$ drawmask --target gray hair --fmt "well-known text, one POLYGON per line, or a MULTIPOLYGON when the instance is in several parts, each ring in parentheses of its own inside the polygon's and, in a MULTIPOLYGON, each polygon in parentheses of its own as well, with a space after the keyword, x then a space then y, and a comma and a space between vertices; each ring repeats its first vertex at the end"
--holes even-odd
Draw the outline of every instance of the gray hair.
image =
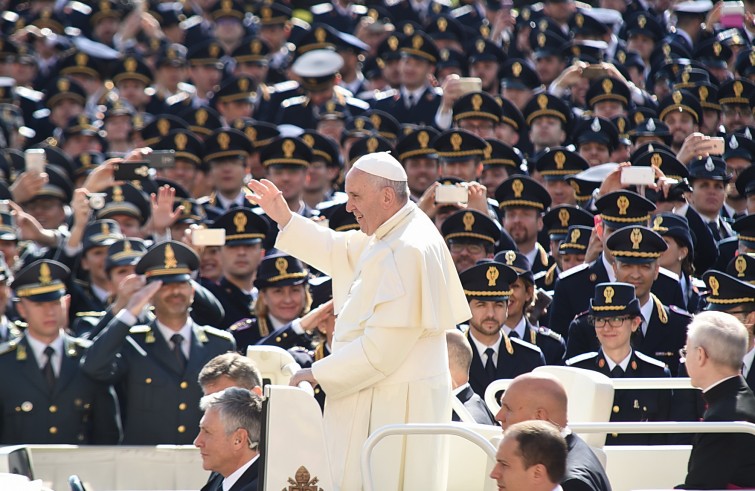
POLYGON ((739 371, 742 365, 742 361, 748 350, 748 333, 746 327, 735 317, 727 313, 715 311, 705 311, 694 316, 688 328, 688 345, 692 347, 702 347, 713 362, 719 365, 739 371))
POLYGON ((243 429, 247 431, 249 448, 255 450, 259 447, 262 418, 262 398, 256 394, 246 389, 235 387, 231 387, 218 392, 202 397, 200 401, 200 409, 205 412, 213 409, 217 410, 227 436, 238 429, 243 429))
POLYGON ((379 189, 385 188, 387 187, 393 190, 399 203, 403 205, 407 203, 409 195, 408 181, 396 181, 368 174, 375 186, 379 189))
POLYGON ((198 377, 198 383, 203 387, 207 384, 213 382, 223 376, 229 377, 234 383, 234 385, 245 388, 250 390, 256 387, 262 387, 262 379, 261 374, 252 360, 234 352, 219 355, 210 360, 201 370, 198 377))

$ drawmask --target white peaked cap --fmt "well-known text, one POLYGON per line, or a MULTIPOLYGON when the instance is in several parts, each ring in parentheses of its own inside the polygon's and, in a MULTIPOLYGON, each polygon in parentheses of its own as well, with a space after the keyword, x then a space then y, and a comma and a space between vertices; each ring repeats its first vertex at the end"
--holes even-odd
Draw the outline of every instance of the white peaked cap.
POLYGON ((387 152, 376 152, 362 156, 353 164, 352 168, 357 169, 375 176, 394 181, 407 182, 407 177, 406 172, 400 163, 392 155, 387 152))

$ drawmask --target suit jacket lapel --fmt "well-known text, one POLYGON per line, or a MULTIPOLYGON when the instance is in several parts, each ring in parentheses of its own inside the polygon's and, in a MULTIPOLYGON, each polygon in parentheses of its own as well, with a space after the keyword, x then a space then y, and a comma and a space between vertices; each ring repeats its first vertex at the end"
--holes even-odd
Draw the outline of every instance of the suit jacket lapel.
POLYGON ((250 484, 258 479, 258 466, 259 458, 257 458, 250 466, 241 476, 234 484, 230 489, 230 491, 239 491, 250 484))
POLYGON ((647 330, 645 334, 644 339, 640 346, 636 347, 636 350, 653 357, 656 350, 655 348, 663 337, 662 332, 663 326, 658 315, 657 308, 658 308, 655 297, 651 294, 651 300, 653 303, 653 308, 650 320, 648 321, 647 330))
POLYGON ((79 354, 78 347, 69 336, 64 336, 64 350, 62 354, 62 359, 60 371, 57 378, 54 389, 54 393, 59 393, 70 383, 79 369, 79 354))
POLYGON ((190 344, 190 353, 187 365, 187 371, 190 372, 194 371, 194 372, 198 373, 204 365, 205 361, 202 356, 203 354, 203 345, 209 341, 207 335, 201 327, 197 325, 192 320, 192 334, 190 344))
POLYGON ((479 386, 483 386, 487 385, 488 381, 485 373, 480 354, 478 352, 476 346, 472 340, 468 331, 466 334, 472 348, 473 353, 473 357, 470 369, 470 382, 479 386))

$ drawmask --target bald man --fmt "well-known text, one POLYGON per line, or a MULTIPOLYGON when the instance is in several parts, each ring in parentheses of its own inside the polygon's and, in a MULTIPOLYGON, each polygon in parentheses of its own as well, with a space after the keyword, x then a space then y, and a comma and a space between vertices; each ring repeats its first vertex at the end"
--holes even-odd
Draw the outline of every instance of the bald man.
MULTIPOLYGON (((453 395, 458 398, 474 419, 475 423, 493 425, 497 424, 494 417, 481 397, 476 394, 469 383, 469 372, 473 356, 471 345, 464 335, 456 329, 446 331, 446 339, 448 347, 449 365, 451 376, 453 395)), ((452 417, 453 421, 460 421, 459 417, 454 410, 452 417)))
POLYGON ((588 445, 568 428, 567 406, 568 402, 566 391, 561 382, 551 375, 532 372, 515 377, 501 399, 501 408, 496 417, 505 431, 509 426, 523 421, 536 420, 547 421, 557 426, 566 439, 568 450, 566 473, 561 485, 564 491, 611 491, 610 483, 600 462, 588 445))

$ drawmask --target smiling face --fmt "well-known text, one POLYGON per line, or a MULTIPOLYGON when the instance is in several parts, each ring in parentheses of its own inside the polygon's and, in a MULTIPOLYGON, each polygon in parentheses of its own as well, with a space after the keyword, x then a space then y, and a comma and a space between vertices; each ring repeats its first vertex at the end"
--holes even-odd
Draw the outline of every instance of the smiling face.
POLYGON ((380 189, 376 187, 369 174, 354 168, 346 175, 345 190, 348 196, 346 210, 354 215, 363 232, 367 235, 371 235, 391 216, 386 213, 389 198, 387 188, 380 189))
POLYGON ((268 307, 270 315, 283 322, 291 322, 302 314, 306 305, 306 286, 302 284, 300 285, 291 285, 276 287, 270 287, 260 290, 260 295, 265 303, 268 307))

